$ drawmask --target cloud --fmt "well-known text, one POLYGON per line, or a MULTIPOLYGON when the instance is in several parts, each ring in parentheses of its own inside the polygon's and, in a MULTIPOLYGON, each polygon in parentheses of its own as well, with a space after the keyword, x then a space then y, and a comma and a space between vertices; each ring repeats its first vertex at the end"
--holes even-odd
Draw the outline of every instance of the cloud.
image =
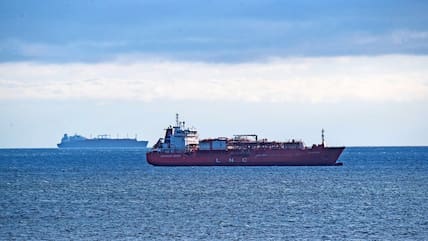
POLYGON ((84 99, 107 100, 136 100, 151 102, 158 100, 231 101, 255 102, 296 103, 322 103, 346 101, 411 101, 428 100, 428 56, 387 55, 371 57, 336 57, 272 59, 262 62, 234 63, 210 63, 161 60, 127 61, 125 56, 117 61, 98 63, 70 63, 56 64, 25 62, 5 63, 0 64, 0 99, 6 100, 15 99, 84 99))
POLYGON ((376 48, 403 48, 407 49, 411 48, 418 49, 424 52, 428 46, 428 31, 415 31, 403 29, 398 29, 393 31, 385 33, 380 34, 358 33, 354 33, 351 38, 350 44, 358 46, 359 45, 365 45, 370 46, 376 48))

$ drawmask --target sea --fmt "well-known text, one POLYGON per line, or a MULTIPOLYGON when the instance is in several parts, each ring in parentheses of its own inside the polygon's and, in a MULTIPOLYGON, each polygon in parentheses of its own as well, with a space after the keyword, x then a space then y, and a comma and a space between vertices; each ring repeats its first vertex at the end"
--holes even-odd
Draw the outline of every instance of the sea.
POLYGON ((71 150, 49 149, 0 149, 0 240, 428 240, 428 147, 347 147, 339 160, 344 166, 311 167, 155 167, 147 164, 144 150, 71 150))

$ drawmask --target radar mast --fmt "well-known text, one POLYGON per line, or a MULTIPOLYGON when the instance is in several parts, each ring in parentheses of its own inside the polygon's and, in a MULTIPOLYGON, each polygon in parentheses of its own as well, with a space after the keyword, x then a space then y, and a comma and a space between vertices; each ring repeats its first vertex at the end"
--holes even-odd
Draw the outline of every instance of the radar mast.
POLYGON ((325 137, 324 132, 325 132, 323 128, 321 132, 322 136, 321 134, 322 140, 322 146, 325 146, 325 137))

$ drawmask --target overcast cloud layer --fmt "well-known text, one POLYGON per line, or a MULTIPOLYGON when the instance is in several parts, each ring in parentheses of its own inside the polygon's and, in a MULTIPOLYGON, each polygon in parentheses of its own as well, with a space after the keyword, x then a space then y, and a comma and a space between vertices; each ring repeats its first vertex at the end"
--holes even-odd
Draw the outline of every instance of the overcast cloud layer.
POLYGON ((364 57, 339 57, 274 59, 269 61, 237 64, 222 64, 166 61, 118 62, 67 64, 7 63, 0 64, 0 99, 98 99, 113 100, 117 99, 150 101, 159 100, 210 100, 258 102, 293 102, 326 103, 350 100, 373 101, 390 101, 395 102, 428 100, 428 67, 428 56, 392 56, 364 57))
POLYGON ((269 0, 263 1, 230 1, 226 0, 212 1, 198 1, 194 0, 180 1, 139 1, 135 0, 114 1, 96 0, 92 1, 80 0, 69 1, 47 0, 42 2, 35 0, 0 1, 2 12, 0 16, 0 61, 91 62, 101 62, 115 60, 118 56, 132 55, 139 59, 157 57, 185 61, 233 62, 256 61, 273 57, 308 56, 340 56, 363 55, 406 54, 428 54, 428 1, 353 0, 311 1, 306 0, 286 1, 269 0))

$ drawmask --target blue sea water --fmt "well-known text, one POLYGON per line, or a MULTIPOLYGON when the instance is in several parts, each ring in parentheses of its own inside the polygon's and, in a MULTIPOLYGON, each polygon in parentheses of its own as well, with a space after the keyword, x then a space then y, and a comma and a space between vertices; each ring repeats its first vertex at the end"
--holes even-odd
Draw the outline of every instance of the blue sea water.
POLYGON ((89 151, 46 149, 0 149, 0 240, 292 240, 296 239, 311 240, 428 240, 428 147, 366 147, 361 148, 346 148, 340 159, 345 166, 323 167, 153 167, 146 163, 144 152, 137 150, 111 150, 89 151))

